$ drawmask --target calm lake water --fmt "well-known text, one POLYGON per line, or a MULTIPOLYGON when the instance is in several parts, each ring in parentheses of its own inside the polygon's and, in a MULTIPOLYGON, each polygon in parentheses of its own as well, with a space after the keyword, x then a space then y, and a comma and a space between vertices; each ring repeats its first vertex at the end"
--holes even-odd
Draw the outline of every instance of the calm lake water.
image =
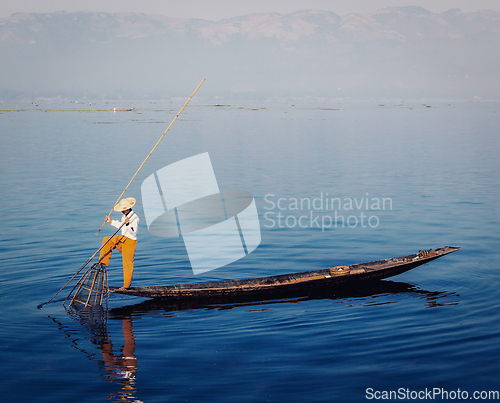
MULTIPOLYGON (((0 181, 3 229, 0 234, 1 344, 4 362, 0 371, 3 402, 361 402, 382 397, 384 391, 407 401, 432 391, 436 400, 481 397, 500 389, 500 246, 500 157, 500 103, 474 102, 429 103, 325 102, 316 101, 230 102, 223 106, 192 104, 180 116, 125 194, 138 199, 136 210, 141 219, 133 285, 155 285, 262 276, 305 271, 399 256, 442 246, 460 246, 462 250, 391 279, 321 295, 248 303, 202 306, 149 303, 142 299, 111 295, 106 320, 93 320, 64 309, 61 303, 71 288, 67 288, 42 310, 36 307, 50 299, 113 231, 108 224, 99 236, 94 235, 111 207, 185 100, 156 102, 78 103, 0 104, 0 181), (249 190, 256 199, 262 231, 262 244, 250 255, 224 268, 193 276, 182 239, 158 239, 147 232, 139 189, 144 179, 165 165, 208 151, 220 189, 249 190), (360 204, 332 209, 318 204, 329 197, 360 204), (294 199, 315 201, 318 207, 294 209, 294 199), (113 108, 135 107, 133 112, 112 112, 113 108), (376 209, 375 201, 387 201, 376 209)), ((109 273, 111 285, 122 285, 121 258, 117 252, 112 259, 109 273)))

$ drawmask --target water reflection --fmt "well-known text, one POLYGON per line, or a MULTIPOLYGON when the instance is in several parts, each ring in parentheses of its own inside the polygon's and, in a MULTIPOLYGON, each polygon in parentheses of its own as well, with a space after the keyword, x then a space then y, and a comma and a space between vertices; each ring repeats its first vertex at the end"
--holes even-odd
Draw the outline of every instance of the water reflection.
MULTIPOLYGON (((93 308, 68 308, 66 313, 80 325, 76 331, 54 320, 67 335, 75 348, 84 353, 89 360, 96 361, 105 380, 119 387, 119 391, 108 396, 107 400, 118 402, 131 402, 138 403, 136 381, 138 360, 135 354, 136 348, 132 319, 147 315, 153 311, 173 312, 194 309, 217 310, 228 310, 241 307, 253 307, 258 310, 267 310, 262 306, 280 304, 290 304, 313 300, 326 299, 334 300, 352 306, 366 306, 390 304, 399 302, 386 296, 402 296, 407 295, 422 299, 429 308, 446 305, 459 304, 459 295, 453 292, 431 291, 422 290, 412 284, 383 280, 356 286, 352 288, 331 288, 304 295, 280 295, 279 299, 265 300, 246 298, 222 298, 185 302, 158 300, 150 300, 136 304, 111 309, 93 308), (121 322, 123 337, 123 343, 118 351, 116 346, 122 344, 114 342, 108 329, 108 320, 117 321, 112 324, 121 322), (100 354, 85 348, 85 340, 89 340, 91 344, 100 354)), ((117 332, 113 332, 114 338, 117 332)))

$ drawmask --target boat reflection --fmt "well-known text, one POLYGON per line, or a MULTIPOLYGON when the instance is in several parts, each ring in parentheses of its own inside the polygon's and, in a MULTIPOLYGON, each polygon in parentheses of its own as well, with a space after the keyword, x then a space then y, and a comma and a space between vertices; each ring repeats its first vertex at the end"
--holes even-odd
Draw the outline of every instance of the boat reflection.
POLYGON ((280 293, 273 299, 248 296, 228 297, 214 297, 189 301, 184 300, 152 299, 136 304, 110 309, 109 316, 116 319, 132 315, 137 316, 150 311, 157 311, 172 312, 193 309, 208 309, 225 310, 245 306, 298 303, 303 301, 324 299, 337 300, 355 300, 357 305, 368 305, 390 303, 395 301, 384 302, 382 296, 404 294, 417 297, 426 301, 426 306, 430 308, 440 306, 458 304, 458 294, 452 292, 432 291, 423 290, 411 284, 385 280, 377 280, 377 281, 362 283, 350 286, 344 284, 336 287, 329 287, 305 293, 295 292, 280 293))

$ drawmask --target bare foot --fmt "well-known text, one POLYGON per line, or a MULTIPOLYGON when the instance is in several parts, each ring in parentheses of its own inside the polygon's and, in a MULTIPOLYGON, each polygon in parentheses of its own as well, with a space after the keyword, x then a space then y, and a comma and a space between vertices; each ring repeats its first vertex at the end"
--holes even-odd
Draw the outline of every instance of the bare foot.
POLYGON ((124 291, 128 289, 128 287, 121 287, 117 290, 120 291, 124 291))

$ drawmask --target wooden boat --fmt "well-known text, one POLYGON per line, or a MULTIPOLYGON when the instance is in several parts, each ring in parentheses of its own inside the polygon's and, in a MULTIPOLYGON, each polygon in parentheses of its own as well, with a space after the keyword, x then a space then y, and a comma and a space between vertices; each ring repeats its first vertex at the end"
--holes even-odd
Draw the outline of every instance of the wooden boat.
POLYGON ((363 282, 391 277, 402 273, 460 249, 459 247, 451 247, 447 246, 438 249, 427 251, 422 250, 416 254, 345 266, 339 266, 305 272, 240 280, 231 280, 171 285, 139 287, 131 287, 125 290, 120 290, 116 287, 109 287, 109 292, 156 299, 188 300, 218 297, 247 296, 275 297, 281 294, 291 294, 301 292, 312 291, 340 285, 344 286, 356 282, 363 282))

